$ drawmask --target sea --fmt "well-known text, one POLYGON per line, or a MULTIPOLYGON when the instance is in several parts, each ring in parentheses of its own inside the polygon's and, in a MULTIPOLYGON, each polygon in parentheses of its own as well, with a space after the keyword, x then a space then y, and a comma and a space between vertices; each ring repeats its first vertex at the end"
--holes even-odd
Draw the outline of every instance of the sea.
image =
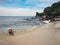
POLYGON ((35 16, 0 16, 0 31, 3 32, 7 31, 9 28, 13 28, 15 30, 21 30, 26 28, 35 26, 43 24, 42 23, 42 22, 36 19, 35 20, 35 16))

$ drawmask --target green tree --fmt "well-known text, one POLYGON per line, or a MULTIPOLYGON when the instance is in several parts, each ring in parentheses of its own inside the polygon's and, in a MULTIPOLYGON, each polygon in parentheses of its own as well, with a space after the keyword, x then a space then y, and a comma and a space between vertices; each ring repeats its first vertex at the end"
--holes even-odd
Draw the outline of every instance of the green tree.
POLYGON ((44 13, 46 13, 46 15, 50 15, 50 13, 52 10, 52 8, 50 7, 48 7, 44 9, 44 13))
POLYGON ((40 16, 40 17, 44 15, 47 15, 50 19, 56 17, 54 16, 59 16, 60 14, 60 1, 55 3, 54 3, 50 6, 52 7, 46 7, 43 12, 44 13, 36 13, 36 16, 40 16))

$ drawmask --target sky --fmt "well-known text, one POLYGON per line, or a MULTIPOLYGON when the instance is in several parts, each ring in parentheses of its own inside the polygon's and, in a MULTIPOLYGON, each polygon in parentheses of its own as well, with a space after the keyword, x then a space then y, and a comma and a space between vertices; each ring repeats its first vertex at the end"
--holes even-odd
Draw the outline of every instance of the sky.
POLYGON ((55 1, 56 2, 60 1, 60 0, 0 0, 0 16, 35 16, 37 11, 38 12, 40 13, 43 12, 44 8, 45 8, 52 5, 55 1))

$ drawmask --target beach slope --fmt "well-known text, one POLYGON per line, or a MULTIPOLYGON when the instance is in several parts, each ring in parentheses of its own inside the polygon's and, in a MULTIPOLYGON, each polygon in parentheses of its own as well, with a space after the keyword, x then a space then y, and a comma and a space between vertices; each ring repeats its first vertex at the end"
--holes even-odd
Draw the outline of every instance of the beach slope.
MULTIPOLYGON (((57 29, 54 23, 50 23, 48 24, 47 24, 41 27, 38 27, 32 31, 31 31, 28 33, 23 34, 14 36, 6 37, 8 38, 2 39, 0 41, 0 45, 60 45, 60 28, 59 30, 60 27, 58 28, 57 29)), ((57 22, 56 24, 58 24, 57 22)))

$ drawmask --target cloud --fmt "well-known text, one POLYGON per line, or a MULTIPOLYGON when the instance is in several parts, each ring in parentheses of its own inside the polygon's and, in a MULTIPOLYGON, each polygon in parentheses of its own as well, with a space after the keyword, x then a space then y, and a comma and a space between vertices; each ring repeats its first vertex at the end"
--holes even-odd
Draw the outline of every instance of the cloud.
POLYGON ((6 7, 0 7, 0 16, 35 16, 37 10, 37 12, 42 12, 42 10, 32 9, 22 8, 18 8, 6 7))
POLYGON ((0 5, 7 6, 17 7, 24 8, 44 8, 48 6, 52 5, 52 3, 60 1, 60 0, 0 0, 0 5))
POLYGON ((60 1, 60 0, 35 0, 35 1, 47 3, 52 3, 60 1))
POLYGON ((60 0, 25 0, 24 4, 22 5, 25 5, 21 7, 31 8, 35 8, 44 9, 46 7, 50 6, 55 2, 56 2, 60 1, 60 0))
POLYGON ((28 16, 26 15, 30 16, 35 15, 35 12, 42 12, 44 8, 45 8, 52 5, 55 1, 56 2, 60 1, 60 0, 0 0, 0 16, 5 16, 3 15, 9 16, 7 15, 11 16, 9 15, 13 16, 11 15, 16 16, 28 16))

